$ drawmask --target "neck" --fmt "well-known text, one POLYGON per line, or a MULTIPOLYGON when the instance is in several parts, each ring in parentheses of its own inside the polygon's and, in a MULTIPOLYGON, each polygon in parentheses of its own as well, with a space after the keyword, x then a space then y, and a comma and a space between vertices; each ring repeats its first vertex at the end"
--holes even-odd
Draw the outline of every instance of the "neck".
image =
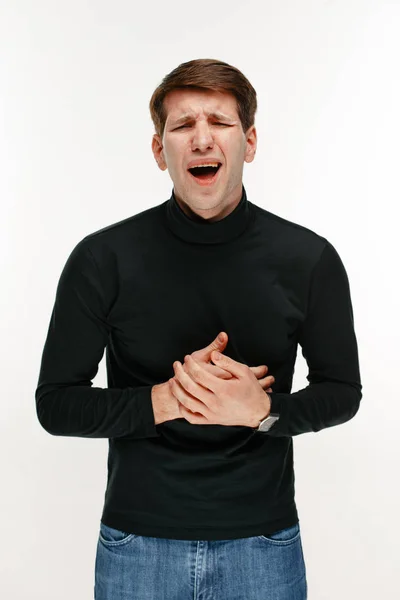
POLYGON ((197 212, 190 207, 175 190, 174 187, 173 193, 177 203, 183 212, 192 220, 196 222, 208 222, 210 223, 218 221, 225 217, 235 210, 242 197, 243 191, 243 185, 241 184, 238 190, 234 191, 234 199, 221 210, 217 207, 206 209, 197 209, 201 212, 197 212))
POLYGON ((248 202, 246 192, 243 185, 240 199, 234 207, 230 206, 230 212, 224 215, 220 214, 213 220, 203 218, 193 211, 189 212, 184 210, 185 206, 181 206, 173 191, 171 197, 165 204, 165 212, 166 224, 175 236, 188 243, 201 244, 220 244, 229 242, 240 236, 249 226, 254 215, 251 209, 251 203, 248 202))

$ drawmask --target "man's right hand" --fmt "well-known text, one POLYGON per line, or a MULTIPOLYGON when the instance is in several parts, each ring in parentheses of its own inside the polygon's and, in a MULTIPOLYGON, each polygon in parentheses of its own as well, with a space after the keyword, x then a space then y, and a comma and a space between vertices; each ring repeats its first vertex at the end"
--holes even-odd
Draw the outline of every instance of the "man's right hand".
MULTIPOLYGON (((153 410, 156 425, 165 421, 177 419, 182 417, 179 411, 179 405, 177 400, 171 392, 169 381, 163 383, 154 385, 151 391, 153 410)), ((223 340, 219 340, 218 336, 207 347, 194 351, 191 355, 196 361, 201 363, 204 368, 215 376, 225 379, 231 379, 231 374, 211 362, 211 354, 213 350, 217 350, 222 353, 226 347, 229 338, 225 332, 219 332, 223 340)), ((267 392, 272 392, 271 386, 274 381, 274 376, 265 376, 269 368, 262 364, 261 366, 249 367, 259 381, 262 388, 267 392)), ((184 361, 182 361, 183 368, 185 369, 184 361)))

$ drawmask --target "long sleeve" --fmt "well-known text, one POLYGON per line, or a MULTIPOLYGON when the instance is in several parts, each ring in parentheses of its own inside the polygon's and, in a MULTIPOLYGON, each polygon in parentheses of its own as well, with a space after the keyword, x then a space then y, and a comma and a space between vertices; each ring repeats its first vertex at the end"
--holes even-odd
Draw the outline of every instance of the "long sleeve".
POLYGON ((266 434, 274 437, 293 436, 308 432, 314 432, 343 423, 351 419, 358 411, 362 395, 357 344, 354 328, 353 314, 348 277, 344 266, 335 248, 327 241, 312 274, 306 316, 301 327, 298 340, 307 363, 309 372, 307 378, 309 385, 303 389, 293 393, 271 393, 271 413, 280 413, 280 417, 266 434))
POLYGON ((44 429, 51 434, 56 435, 101 438, 129 437, 133 439, 158 436, 155 425, 151 399, 151 385, 146 385, 121 389, 92 387, 92 381, 98 371, 98 367, 108 341, 110 326, 107 320, 107 304, 98 267, 85 238, 74 248, 65 265, 59 280, 42 357, 38 385, 35 393, 37 416, 44 429))

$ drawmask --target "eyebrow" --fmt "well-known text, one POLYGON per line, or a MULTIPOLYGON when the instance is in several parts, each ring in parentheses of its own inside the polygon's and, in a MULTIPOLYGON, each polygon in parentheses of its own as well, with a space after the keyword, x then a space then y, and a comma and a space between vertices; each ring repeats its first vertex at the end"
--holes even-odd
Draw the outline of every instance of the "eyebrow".
MULTIPOLYGON (((176 119, 171 122, 171 125, 177 125, 183 122, 190 120, 194 120, 195 116, 191 113, 187 113, 176 119)), ((231 122, 235 122, 233 118, 218 112, 210 112, 212 113, 208 113, 208 117, 211 117, 218 120, 227 120, 231 122)))

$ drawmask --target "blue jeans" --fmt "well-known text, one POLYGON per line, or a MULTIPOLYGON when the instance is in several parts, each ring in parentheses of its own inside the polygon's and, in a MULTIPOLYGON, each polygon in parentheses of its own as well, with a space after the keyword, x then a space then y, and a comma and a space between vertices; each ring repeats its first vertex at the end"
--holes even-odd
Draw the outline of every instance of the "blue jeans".
POLYGON ((307 600, 306 572, 301 541, 299 524, 277 532, 268 537, 262 535, 238 539, 209 541, 196 540, 192 541, 142 536, 123 532, 107 526, 101 522, 96 554, 94 600, 307 600))

